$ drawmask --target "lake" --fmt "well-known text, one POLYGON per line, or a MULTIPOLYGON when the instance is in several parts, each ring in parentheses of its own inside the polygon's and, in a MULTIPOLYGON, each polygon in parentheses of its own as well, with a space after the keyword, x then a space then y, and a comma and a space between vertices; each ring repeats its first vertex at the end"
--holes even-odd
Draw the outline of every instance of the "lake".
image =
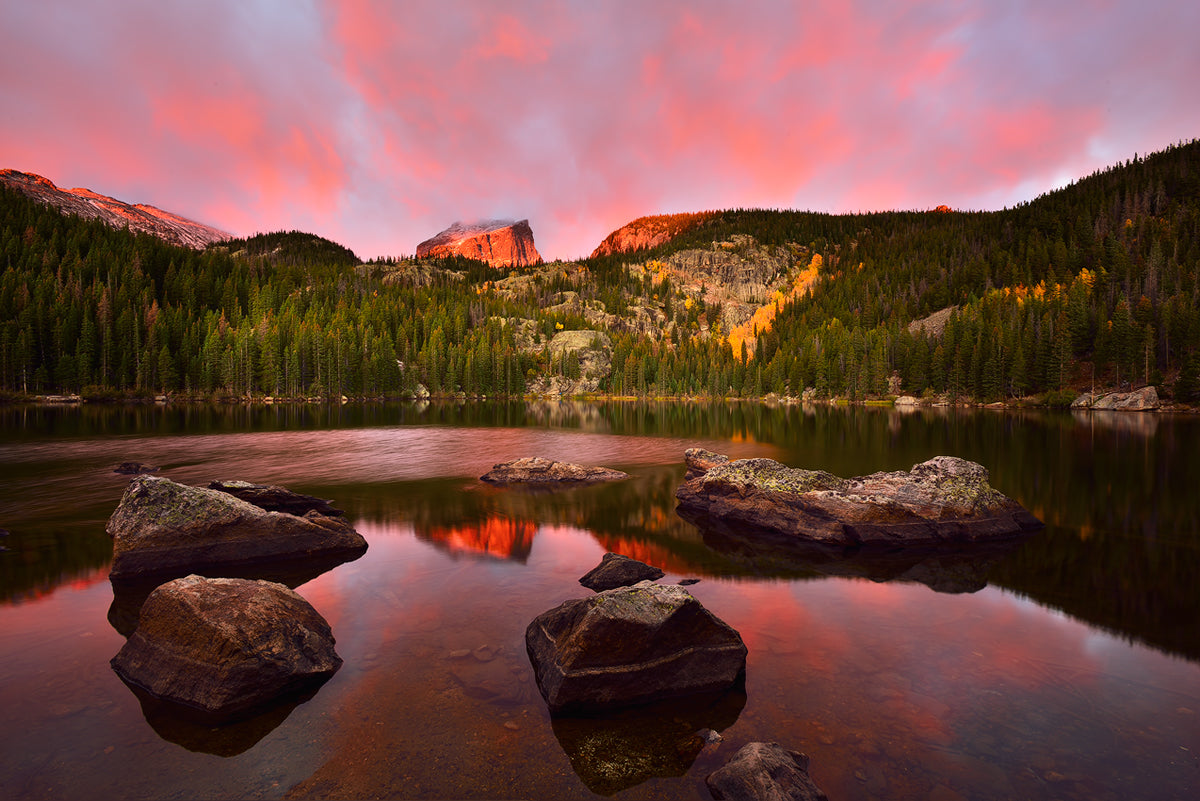
POLYGON ((0 407, 0 610, 0 797, 7 799, 174 798, 710 798, 702 780, 748 741, 773 741, 811 756, 811 777, 833 799, 1185 799, 1200 794, 1200 483, 1200 419, 1157 415, 936 409, 769 407, 756 404, 520 403, 349 406, 0 407), (130 459, 160 466, 162 475, 187 484, 238 478, 332 499, 370 544, 367 553, 296 587, 331 624, 344 665, 314 696, 224 728, 207 728, 146 708, 110 668, 130 609, 107 580, 112 544, 103 530, 128 481, 112 467, 130 459), (675 515, 674 491, 684 475, 683 452, 696 446, 738 457, 767 457, 844 476, 904 469, 941 453, 978 461, 990 470, 992 484, 1045 521, 1045 530, 1005 548, 913 558, 823 559, 699 530, 675 515), (701 579, 689 591, 742 634, 749 651, 744 691, 654 707, 598 720, 551 720, 534 683, 522 636, 531 619, 565 600, 589 595, 577 582, 610 550, 665 569, 664 583, 701 579), (540 493, 486 486, 476 479, 495 463, 532 455, 624 469, 632 478, 616 484, 540 493), (720 731, 723 741, 703 745, 692 736, 703 727, 720 731))

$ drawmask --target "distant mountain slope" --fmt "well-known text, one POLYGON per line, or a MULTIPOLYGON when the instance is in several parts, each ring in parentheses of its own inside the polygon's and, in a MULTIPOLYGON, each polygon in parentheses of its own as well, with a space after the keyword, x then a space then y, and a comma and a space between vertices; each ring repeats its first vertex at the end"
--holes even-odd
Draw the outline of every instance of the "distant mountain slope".
POLYGON ((717 216, 718 212, 701 212, 669 215, 657 215, 641 217, 630 222, 609 234, 592 253, 591 257, 597 257, 637 251, 656 247, 669 241, 677 236, 702 224, 711 218, 717 216))
POLYGON ((99 219, 116 228, 128 227, 132 231, 153 235, 169 243, 197 249, 231 237, 229 233, 145 204, 131 204, 81 188, 64 190, 42 176, 10 169, 0 169, 0 182, 35 200, 54 207, 67 214, 73 214, 85 219, 99 219))

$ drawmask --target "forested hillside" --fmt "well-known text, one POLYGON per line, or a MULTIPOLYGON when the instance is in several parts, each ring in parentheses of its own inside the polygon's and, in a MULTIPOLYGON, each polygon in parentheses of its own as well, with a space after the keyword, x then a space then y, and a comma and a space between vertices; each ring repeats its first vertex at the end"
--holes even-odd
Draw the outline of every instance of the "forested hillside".
POLYGON ((1057 400, 1084 386, 1113 387, 1151 383, 1187 402, 1200 394, 1200 143, 1193 142, 1115 166, 1018 207, 998 212, 899 212, 847 215, 751 210, 712 211, 653 249, 504 272, 464 259, 360 263, 349 249, 310 234, 279 232, 192 250, 61 214, 11 191, 0 192, 0 390, 9 395, 82 392, 87 397, 174 394, 195 397, 380 397, 424 395, 517 395, 528 391, 720 396, 799 395, 808 387, 818 396, 858 399, 904 393, 986 401, 1041 395, 1057 400), (913 325, 936 311, 945 325, 913 325))

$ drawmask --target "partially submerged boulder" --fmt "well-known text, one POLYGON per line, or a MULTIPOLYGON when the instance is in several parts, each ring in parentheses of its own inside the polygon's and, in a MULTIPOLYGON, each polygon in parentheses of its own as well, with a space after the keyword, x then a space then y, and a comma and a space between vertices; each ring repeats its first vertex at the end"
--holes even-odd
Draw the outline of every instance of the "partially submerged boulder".
POLYGON ((526 645, 539 688, 552 714, 587 714, 697 693, 721 691, 732 686, 744 676, 747 649, 738 633, 707 610, 683 587, 642 582, 632 587, 615 588, 584 599, 570 600, 536 617, 526 630, 526 645))
POLYGON ((148 596, 136 629, 110 664, 122 679, 157 699, 183 707, 217 723, 249 714, 282 697, 309 689, 331 677, 341 665, 329 625, 306 600, 284 585, 260 580, 209 578, 192 575, 163 584, 148 596))
POLYGON ((730 801, 828 801, 828 796, 813 783, 808 773, 809 759, 807 755, 786 749, 776 743, 751 742, 744 746, 722 767, 706 777, 705 783, 715 799, 730 801))
POLYGON ((626 473, 611 469, 550 460, 540 457, 527 457, 494 465, 492 470, 480 477, 483 481, 496 484, 520 483, 525 484, 587 484, 608 481, 622 480, 628 477, 626 473))
POLYGON ((256 484, 244 481, 218 481, 209 482, 208 488, 217 490, 230 494, 267 511, 281 512, 301 516, 313 511, 323 516, 335 517, 344 515, 343 511, 332 506, 330 501, 312 496, 293 492, 283 487, 272 485, 256 484))
POLYGON ((303 517, 279 512, 269 512, 222 491, 179 484, 165 478, 144 475, 133 478, 105 529, 113 539, 114 552, 110 578, 114 580, 138 580, 152 576, 172 576, 288 560, 337 557, 354 558, 366 550, 366 542, 343 517, 323 516, 312 510, 303 517))
POLYGON ((662 570, 626 556, 610 552, 604 555, 600 564, 579 579, 579 583, 589 589, 599 592, 624 586, 631 586, 645 580, 654 581, 666 575, 662 570))
POLYGON ((719 455, 693 448, 686 455, 690 476, 676 491, 680 514, 692 520, 706 520, 787 534, 818 543, 839 546, 880 545, 925 545, 986 541, 1013 537, 1040 528, 1043 524, 1021 505, 989 486, 987 469, 979 464, 954 457, 940 456, 914 466, 910 472, 882 472, 846 480, 823 471, 790 468, 770 459, 748 459, 720 462, 719 455))
POLYGON ((1115 392, 1104 394, 1093 394, 1085 393, 1076 398, 1071 405, 1072 409, 1112 410, 1123 411, 1148 411, 1160 408, 1161 402, 1156 387, 1151 385, 1128 392, 1115 392))
POLYGON ((158 467, 135 461, 127 461, 119 464, 114 468, 113 472, 119 474, 132 475, 156 473, 159 469, 158 467))

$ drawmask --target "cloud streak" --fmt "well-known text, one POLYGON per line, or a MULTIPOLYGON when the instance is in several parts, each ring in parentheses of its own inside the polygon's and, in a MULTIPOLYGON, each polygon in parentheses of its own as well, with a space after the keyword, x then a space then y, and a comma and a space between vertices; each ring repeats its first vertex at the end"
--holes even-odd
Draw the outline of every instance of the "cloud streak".
POLYGON ((1200 134, 1200 54, 1190 33, 1200 28, 1200 7, 1166 2, 882 2, 608 3, 338 2, 125 2, 105 5, 66 2, 7 4, 0 12, 0 164, 137 202, 147 202, 237 233, 298 228, 340 241, 365 257, 404 254, 455 220, 501 217, 530 218, 541 251, 551 258, 585 255, 611 230, 642 214, 747 206, 843 211, 928 207, 993 208, 1020 202, 1101 167, 1200 134))

